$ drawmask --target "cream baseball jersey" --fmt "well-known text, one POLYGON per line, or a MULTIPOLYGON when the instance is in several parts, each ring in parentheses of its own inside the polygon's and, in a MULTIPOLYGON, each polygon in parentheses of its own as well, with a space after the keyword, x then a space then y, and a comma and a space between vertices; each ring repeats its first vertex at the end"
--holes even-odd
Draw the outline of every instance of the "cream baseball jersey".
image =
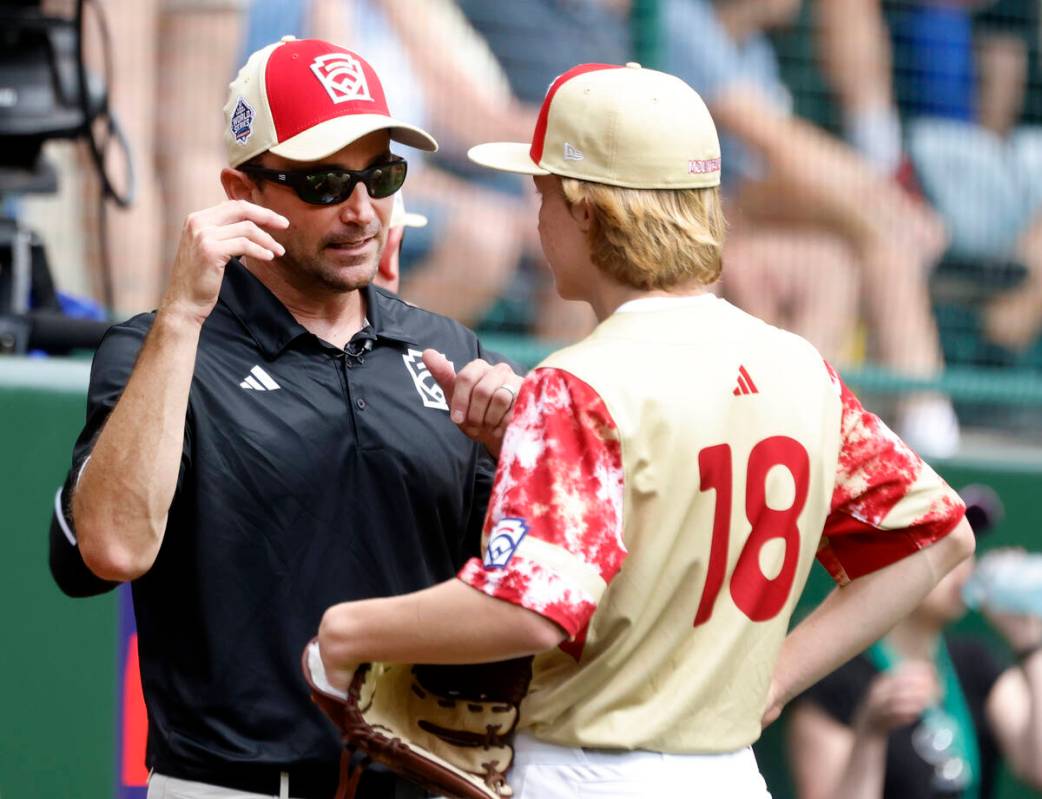
POLYGON ((733 751, 757 739, 772 668, 815 555, 840 584, 904 557, 950 532, 965 511, 957 495, 854 397, 811 345, 708 295, 643 299, 624 305, 585 340, 553 355, 525 379, 503 447, 484 531, 484 560, 471 560, 458 575, 472 587, 551 618, 571 636, 560 647, 536 657, 531 691, 523 707, 522 728, 553 744, 687 753, 733 751))

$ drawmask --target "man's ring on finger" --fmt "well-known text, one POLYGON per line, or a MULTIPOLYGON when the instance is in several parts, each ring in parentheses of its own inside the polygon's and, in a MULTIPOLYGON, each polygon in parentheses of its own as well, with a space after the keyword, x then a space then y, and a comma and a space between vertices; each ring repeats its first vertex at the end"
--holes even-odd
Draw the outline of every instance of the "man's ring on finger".
POLYGON ((496 390, 504 389, 509 392, 511 396, 510 405, 512 406, 516 398, 516 391, 510 386, 506 384, 501 384, 496 390))

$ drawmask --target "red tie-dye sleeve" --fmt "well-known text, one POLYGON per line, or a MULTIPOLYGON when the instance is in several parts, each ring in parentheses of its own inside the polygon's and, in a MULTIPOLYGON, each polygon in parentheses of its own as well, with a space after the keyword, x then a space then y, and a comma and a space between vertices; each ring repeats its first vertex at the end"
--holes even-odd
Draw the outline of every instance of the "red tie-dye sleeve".
POLYGON ((627 553, 622 539, 623 467, 618 431, 603 401, 591 387, 568 372, 543 367, 529 375, 518 394, 513 420, 505 436, 483 534, 483 560, 473 559, 459 572, 459 579, 486 594, 524 607, 557 622, 572 637, 586 626, 608 584, 620 568, 627 553))
POLYGON ((817 556, 839 585, 879 569, 931 544, 949 533, 964 515, 965 507, 958 495, 912 450, 875 415, 865 410, 858 399, 829 365, 829 371, 842 403, 841 443, 830 513, 826 521, 817 556))

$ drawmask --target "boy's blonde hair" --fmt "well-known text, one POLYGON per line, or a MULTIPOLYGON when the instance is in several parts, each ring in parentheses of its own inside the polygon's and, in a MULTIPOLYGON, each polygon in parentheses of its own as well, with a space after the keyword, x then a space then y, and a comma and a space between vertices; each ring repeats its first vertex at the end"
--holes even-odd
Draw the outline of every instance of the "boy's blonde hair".
POLYGON ((643 290, 666 290, 694 280, 703 285, 710 285, 719 278, 726 225, 722 208, 719 187, 687 189, 631 189, 561 177, 560 181, 562 193, 571 206, 586 200, 594 219, 588 237, 593 264, 619 282, 643 290))

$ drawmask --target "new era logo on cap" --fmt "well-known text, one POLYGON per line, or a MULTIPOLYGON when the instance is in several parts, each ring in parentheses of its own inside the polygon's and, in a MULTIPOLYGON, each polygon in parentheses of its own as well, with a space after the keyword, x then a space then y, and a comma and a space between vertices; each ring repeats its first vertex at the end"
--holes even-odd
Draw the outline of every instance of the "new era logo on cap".
POLYGON ((285 36, 281 41, 253 53, 230 87, 230 95, 224 109, 226 117, 225 144, 229 165, 236 166, 266 151, 296 161, 313 161, 328 157, 360 138, 377 130, 387 130, 392 140, 429 151, 437 150, 437 143, 427 133, 392 117, 379 78, 369 63, 359 54, 320 40, 299 40, 285 36))
POLYGON ((570 144, 566 142, 564 144, 564 158, 567 160, 571 160, 575 161, 584 160, 584 156, 582 152, 570 144))

